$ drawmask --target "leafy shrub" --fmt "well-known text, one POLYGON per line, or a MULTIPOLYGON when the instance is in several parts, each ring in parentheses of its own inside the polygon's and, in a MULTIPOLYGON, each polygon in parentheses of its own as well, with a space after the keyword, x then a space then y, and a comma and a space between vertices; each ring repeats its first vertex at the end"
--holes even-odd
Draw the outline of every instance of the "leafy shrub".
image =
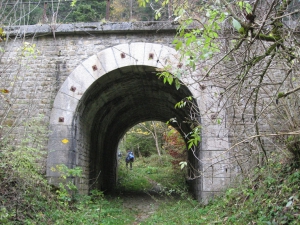
POLYGON ((289 136, 287 140, 287 145, 286 143, 287 149, 288 149, 291 154, 292 152, 293 157, 293 161, 295 165, 295 166, 299 167, 300 165, 300 136, 289 136))
POLYGON ((42 116, 31 120, 24 124, 25 130, 23 139, 19 141, 15 141, 12 136, 8 136, 5 140, 1 140, 0 147, 0 214, 1 222, 16 221, 24 222, 29 218, 34 218, 52 206, 49 202, 53 200, 55 197, 51 192, 51 187, 47 184, 47 180, 43 177, 41 164, 40 162, 44 156, 44 152, 42 148, 46 139, 47 133, 42 123, 42 116))

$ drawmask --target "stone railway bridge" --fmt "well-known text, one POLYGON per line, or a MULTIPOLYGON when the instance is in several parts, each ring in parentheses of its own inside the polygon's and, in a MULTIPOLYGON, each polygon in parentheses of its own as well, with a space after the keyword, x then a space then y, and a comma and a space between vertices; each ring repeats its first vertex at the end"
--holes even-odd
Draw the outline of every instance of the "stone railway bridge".
MULTIPOLYGON (((91 186, 104 190, 111 190, 115 187, 117 176, 117 149, 119 141, 130 128, 140 122, 154 120, 165 122, 174 117, 180 123, 192 113, 184 109, 175 109, 174 105, 187 96, 193 96, 200 110, 206 110, 209 102, 213 100, 210 94, 210 89, 204 90, 199 93, 192 86, 183 86, 178 90, 172 85, 165 85, 156 75, 157 69, 161 69, 170 63, 174 67, 170 72, 176 70, 179 66, 179 55, 172 46, 172 41, 176 31, 176 26, 165 22, 136 22, 132 23, 96 23, 24 26, 16 27, 8 27, 6 31, 12 40, 7 43, 13 49, 17 49, 26 37, 27 42, 34 43, 40 53, 36 60, 32 61, 28 74, 37 84, 40 91, 36 96, 41 105, 50 105, 44 113, 47 116, 51 132, 48 143, 48 151, 46 163, 46 173, 51 183, 56 183, 58 174, 49 169, 58 164, 65 164, 70 167, 81 166, 85 176, 75 182, 81 192, 87 193, 91 186), (55 94, 50 99, 46 93, 53 92, 53 87, 55 94), (69 140, 67 144, 62 143, 63 138, 69 140)), ((229 147, 227 132, 225 126, 212 123, 210 118, 198 118, 203 127, 202 134, 202 141, 197 151, 193 153, 189 151, 188 160, 191 166, 199 172, 202 176, 189 182, 195 198, 204 200, 220 190, 229 183, 233 174, 228 165, 223 162, 218 163, 218 156, 229 147)), ((181 128, 184 133, 188 133, 192 129, 184 122, 181 128)))

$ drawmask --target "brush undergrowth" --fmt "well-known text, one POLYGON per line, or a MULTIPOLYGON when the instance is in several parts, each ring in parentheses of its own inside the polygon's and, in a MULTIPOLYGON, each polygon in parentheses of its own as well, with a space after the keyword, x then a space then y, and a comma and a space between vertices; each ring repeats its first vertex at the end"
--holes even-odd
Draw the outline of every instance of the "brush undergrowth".
POLYGON ((120 199, 107 200, 101 191, 92 191, 90 196, 76 194, 76 187, 70 183, 65 182, 68 175, 77 176, 80 174, 80 168, 68 169, 65 165, 61 165, 55 168, 61 174, 62 180, 58 188, 49 185, 42 172, 43 144, 47 136, 47 132, 41 124, 43 118, 35 118, 23 124, 28 132, 24 134, 24 138, 19 142, 14 142, 12 138, 0 139, 0 224, 27 225, 38 224, 36 225, 47 224, 51 225, 58 224, 66 225, 69 224, 75 225, 90 224, 130 224, 134 219, 133 213, 124 208, 120 199))
POLYGON ((47 211, 48 215, 43 216, 48 218, 49 223, 45 223, 44 219, 39 220, 39 218, 34 220, 34 223, 29 224, 61 224, 65 225, 70 224, 74 225, 91 224, 108 224, 117 225, 130 224, 134 219, 134 214, 129 210, 123 208, 122 201, 119 199, 112 199, 108 200, 104 197, 102 192, 96 191, 92 191, 92 194, 88 196, 86 195, 79 195, 75 197, 74 202, 70 204, 66 207, 62 209, 58 209, 53 211, 47 211))
MULTIPOLYGON (((171 198, 163 203, 154 213, 140 224, 255 224, 259 225, 266 224, 274 225, 285 224, 300 224, 300 199, 299 192, 300 176, 299 163, 284 163, 274 156, 265 167, 256 168, 252 173, 236 182, 234 186, 227 189, 222 196, 215 198, 205 205, 193 200, 187 195, 184 178, 184 171, 174 168, 169 157, 151 156, 153 157, 136 159, 133 165, 133 170, 127 170, 124 160, 119 162, 118 189, 133 192, 152 190, 164 194, 181 194, 181 198, 171 198)), ((0 160, 0 224, 70 224, 74 225, 89 224, 134 224, 136 216, 134 211, 126 209, 123 205, 121 198, 106 198, 102 192, 94 190, 90 196, 73 194, 73 196, 67 196, 66 186, 62 186, 57 190, 50 187, 41 173, 36 158, 41 152, 40 145, 40 140, 35 138, 41 136, 42 131, 38 130, 34 131, 40 135, 29 135, 18 145, 11 145, 1 141, 0 160)))
POLYGON ((266 224, 272 225, 287 224, 300 224, 300 205, 299 196, 300 172, 299 168, 295 168, 293 164, 281 163, 277 162, 271 162, 266 166, 262 168, 258 168, 247 178, 242 180, 233 187, 227 189, 225 193, 211 201, 206 205, 200 204, 190 199, 167 203, 162 205, 156 213, 141 224, 233 224, 255 224, 259 225, 266 224))

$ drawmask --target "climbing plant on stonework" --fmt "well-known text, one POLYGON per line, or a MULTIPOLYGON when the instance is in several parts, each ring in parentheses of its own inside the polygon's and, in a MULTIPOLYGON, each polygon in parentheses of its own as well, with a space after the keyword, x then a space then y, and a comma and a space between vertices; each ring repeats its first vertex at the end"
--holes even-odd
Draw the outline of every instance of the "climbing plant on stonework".
MULTIPOLYGON (((279 152, 288 156, 297 157, 288 146, 288 137, 298 144, 300 132, 299 98, 300 88, 299 64, 300 46, 299 0, 260 0, 238 1, 220 0, 192 1, 178 0, 172 1, 166 0, 162 2, 162 7, 170 7, 173 13, 172 18, 179 26, 173 42, 174 46, 180 53, 183 66, 173 73, 160 72, 159 76, 165 78, 165 83, 176 82, 176 86, 189 83, 198 89, 199 93, 208 92, 214 100, 207 109, 199 113, 200 117, 208 118, 217 125, 222 125, 226 124, 232 144, 230 149, 233 159, 239 163, 246 160, 245 154, 240 152, 240 149, 247 149, 247 157, 256 156, 259 163, 266 163, 270 152, 279 152), (222 112, 226 112, 226 118, 222 112), (180 83, 184 80, 188 82, 180 83)), ((200 132, 191 132, 189 136, 191 141, 199 139, 200 132)), ((139 0, 140 6, 145 6, 149 0, 139 0)), ((160 16, 158 9, 156 17, 160 16)), ((196 118, 192 114, 190 118, 196 118)), ((198 121, 189 121, 194 123, 198 121)))

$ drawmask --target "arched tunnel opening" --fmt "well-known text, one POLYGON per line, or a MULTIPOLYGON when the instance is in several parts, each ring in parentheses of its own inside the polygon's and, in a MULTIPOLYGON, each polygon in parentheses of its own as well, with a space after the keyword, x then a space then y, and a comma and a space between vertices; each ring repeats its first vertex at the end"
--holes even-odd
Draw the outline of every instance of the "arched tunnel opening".
POLYGON ((118 196, 120 195, 133 193, 138 194, 138 193, 157 194, 177 195, 187 190, 187 167, 185 166, 187 161, 187 154, 186 143, 178 131, 167 123, 164 123, 160 121, 145 121, 130 128, 119 142, 117 158, 118 162, 117 184, 114 194, 118 196), (133 162, 128 161, 128 155, 132 152, 134 156, 133 162))
MULTIPOLYGON (((119 141, 130 128, 139 123, 145 121, 159 121, 166 122, 175 117, 178 123, 170 124, 181 133, 183 137, 191 131, 191 126, 186 122, 191 112, 189 108, 174 108, 175 104, 185 98, 192 95, 190 91, 186 86, 182 86, 177 90, 174 84, 164 84, 163 80, 158 78, 156 68, 147 66, 128 66, 107 73, 94 82, 85 92, 80 101, 77 111, 77 126, 84 138, 81 148, 86 148, 86 152, 89 166, 88 177, 89 175, 89 190, 98 189, 105 192, 110 192, 114 190, 116 186, 117 172, 117 153, 119 141)), ((199 163, 192 152, 188 152, 188 160, 194 169, 199 168, 199 163)), ((192 181, 189 189, 194 190, 192 181)))

